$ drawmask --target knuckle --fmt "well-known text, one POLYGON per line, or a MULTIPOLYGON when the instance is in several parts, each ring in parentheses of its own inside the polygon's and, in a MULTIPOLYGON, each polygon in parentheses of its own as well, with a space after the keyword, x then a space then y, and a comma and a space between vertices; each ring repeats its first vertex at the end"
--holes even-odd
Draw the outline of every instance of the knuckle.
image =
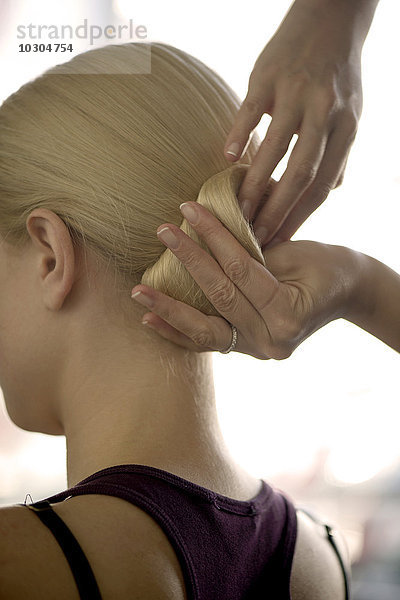
POLYGON ((358 119, 355 114, 351 111, 346 111, 344 121, 345 125, 344 125, 347 135, 350 140, 354 140, 355 137, 358 129, 358 119))
POLYGON ((257 343, 257 348, 259 348, 259 352, 257 357, 261 360, 267 360, 271 358, 271 349, 267 342, 265 340, 265 335, 264 338, 257 343))
POLYGON ((247 189, 252 188, 252 189, 258 191, 256 192, 263 190, 264 181, 263 177, 256 173, 252 172, 249 170, 248 174, 246 176, 246 187, 247 189))
MULTIPOLYGON (((170 305, 170 303, 167 303, 167 305, 161 309, 159 307, 158 310, 158 314, 166 321, 171 324, 172 324, 176 321, 175 316, 175 312, 176 310, 174 306, 170 305)), ((155 310, 154 307, 153 310, 155 310)))
POLYGON ((333 182, 329 182, 324 180, 322 181, 316 182, 314 190, 315 194, 319 197, 326 198, 335 186, 333 182))
POLYGON ((226 274, 235 284, 239 285, 247 285, 249 278, 249 272, 248 267, 243 260, 236 257, 233 257, 224 264, 223 269, 226 274))
POLYGON ((273 338, 276 344, 278 345, 286 340, 286 323, 287 319, 281 315, 278 314, 274 316, 273 324, 272 322, 271 325, 273 328, 273 338))
POLYGON ((235 290, 235 286, 231 283, 227 285, 226 283, 217 283, 213 288, 209 290, 208 295, 212 303, 218 311, 222 312, 226 312, 234 309, 236 305, 237 299, 237 295, 235 290))
POLYGON ((268 360, 274 357, 274 347, 272 342, 267 337, 263 327, 261 328, 262 336, 258 341, 257 339, 256 347, 260 349, 260 352, 258 358, 262 360, 268 360))
POLYGON ((265 144, 272 147, 274 151, 278 154, 283 155, 285 154, 289 145, 289 141, 283 132, 277 131, 268 131, 267 135, 264 141, 265 144))
MULTIPOLYGON (((202 237, 206 239, 212 239, 213 236, 219 235, 218 229, 221 225, 219 221, 215 222, 215 216, 212 212, 214 219, 210 219, 209 213, 205 214, 204 214, 203 210, 199 221, 196 225, 196 229, 200 232, 202 237)), ((211 210, 208 211, 211 212, 211 210)))
POLYGON ((286 339, 291 343, 298 337, 300 329, 299 325, 295 317, 291 315, 291 317, 286 319, 286 339))
POLYGON ((287 75, 289 81, 292 89, 297 93, 298 93, 306 89, 312 82, 312 76, 306 69, 302 68, 292 68, 287 75))
POLYGON ((261 109, 262 104, 260 99, 254 96, 247 96, 243 102, 242 107, 243 110, 250 114, 250 116, 255 117, 261 112, 262 108, 261 109))
POLYGON ((205 329, 203 328, 196 330, 191 334, 191 338, 194 343, 199 346, 204 347, 211 347, 211 337, 209 330, 205 329))
POLYGON ((314 163, 310 161, 305 160, 300 163, 296 165, 293 175, 293 180, 294 178, 295 183, 302 185, 307 185, 311 183, 314 179, 316 175, 317 171, 317 167, 314 163))
POLYGON ((185 266, 189 271, 194 271, 198 270, 201 266, 201 258, 197 255, 196 248, 193 250, 189 248, 185 249, 184 255, 179 254, 179 258, 185 266))
POLYGON ((268 348, 265 355, 275 360, 282 360, 290 357, 294 349, 293 345, 288 342, 275 342, 272 347, 268 348))
POLYGON ((289 358, 293 352, 293 348, 292 348, 287 345, 283 345, 274 350, 274 354, 273 358, 276 360, 283 360, 289 358))
POLYGON ((277 344, 278 349, 286 346, 292 343, 292 341, 296 339, 299 334, 299 326, 296 319, 292 316, 277 316, 274 321, 274 338, 277 344))
POLYGON ((322 108, 325 113, 330 114, 338 110, 340 103, 337 93, 333 85, 325 86, 322 94, 320 99, 322 108))

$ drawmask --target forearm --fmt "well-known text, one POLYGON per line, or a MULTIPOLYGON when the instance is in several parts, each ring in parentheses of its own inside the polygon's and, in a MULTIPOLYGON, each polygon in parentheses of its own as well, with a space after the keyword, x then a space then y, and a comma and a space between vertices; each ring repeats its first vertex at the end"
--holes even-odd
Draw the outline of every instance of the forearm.
POLYGON ((309 11, 310 16, 318 18, 322 16, 332 23, 338 22, 344 24, 344 30, 350 33, 352 44, 361 52, 362 47, 369 31, 379 0, 295 0, 292 7, 302 9, 309 11))
POLYGON ((358 253, 359 265, 354 292, 347 312, 344 317, 379 339, 400 353, 400 275, 383 263, 365 254, 358 253))

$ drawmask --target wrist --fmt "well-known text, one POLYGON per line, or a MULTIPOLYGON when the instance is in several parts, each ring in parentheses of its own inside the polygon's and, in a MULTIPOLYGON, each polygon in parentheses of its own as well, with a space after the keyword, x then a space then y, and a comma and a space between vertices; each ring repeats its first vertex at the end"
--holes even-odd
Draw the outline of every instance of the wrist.
POLYGON ((346 318, 400 353, 400 274, 375 258, 359 253, 359 267, 357 280, 351 302, 349 304, 346 318))
POLYGON ((346 248, 351 252, 352 260, 352 283, 349 289, 346 305, 343 314, 343 318, 356 324, 359 324, 366 321, 375 310, 377 299, 376 260, 369 256, 360 252, 346 248))

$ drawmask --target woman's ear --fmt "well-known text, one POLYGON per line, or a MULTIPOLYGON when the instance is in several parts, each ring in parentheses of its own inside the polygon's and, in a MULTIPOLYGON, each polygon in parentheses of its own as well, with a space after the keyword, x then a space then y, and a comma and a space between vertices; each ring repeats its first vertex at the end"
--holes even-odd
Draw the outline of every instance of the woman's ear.
POLYGON ((56 311, 62 307, 64 301, 71 289, 76 277, 75 254, 70 234, 67 227, 60 217, 50 210, 42 208, 38 208, 33 210, 27 218, 26 223, 27 230, 36 251, 38 272, 43 293, 43 299, 47 308, 56 311))

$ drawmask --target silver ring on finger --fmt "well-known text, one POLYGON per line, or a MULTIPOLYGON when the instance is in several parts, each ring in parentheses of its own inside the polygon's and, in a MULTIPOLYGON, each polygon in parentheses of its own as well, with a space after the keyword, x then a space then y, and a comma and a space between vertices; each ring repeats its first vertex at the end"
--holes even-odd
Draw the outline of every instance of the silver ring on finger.
POLYGON ((228 349, 224 351, 219 351, 220 353, 225 354, 229 353, 230 352, 236 347, 238 334, 237 329, 235 326, 228 322, 231 328, 232 332, 232 340, 230 345, 228 349))

